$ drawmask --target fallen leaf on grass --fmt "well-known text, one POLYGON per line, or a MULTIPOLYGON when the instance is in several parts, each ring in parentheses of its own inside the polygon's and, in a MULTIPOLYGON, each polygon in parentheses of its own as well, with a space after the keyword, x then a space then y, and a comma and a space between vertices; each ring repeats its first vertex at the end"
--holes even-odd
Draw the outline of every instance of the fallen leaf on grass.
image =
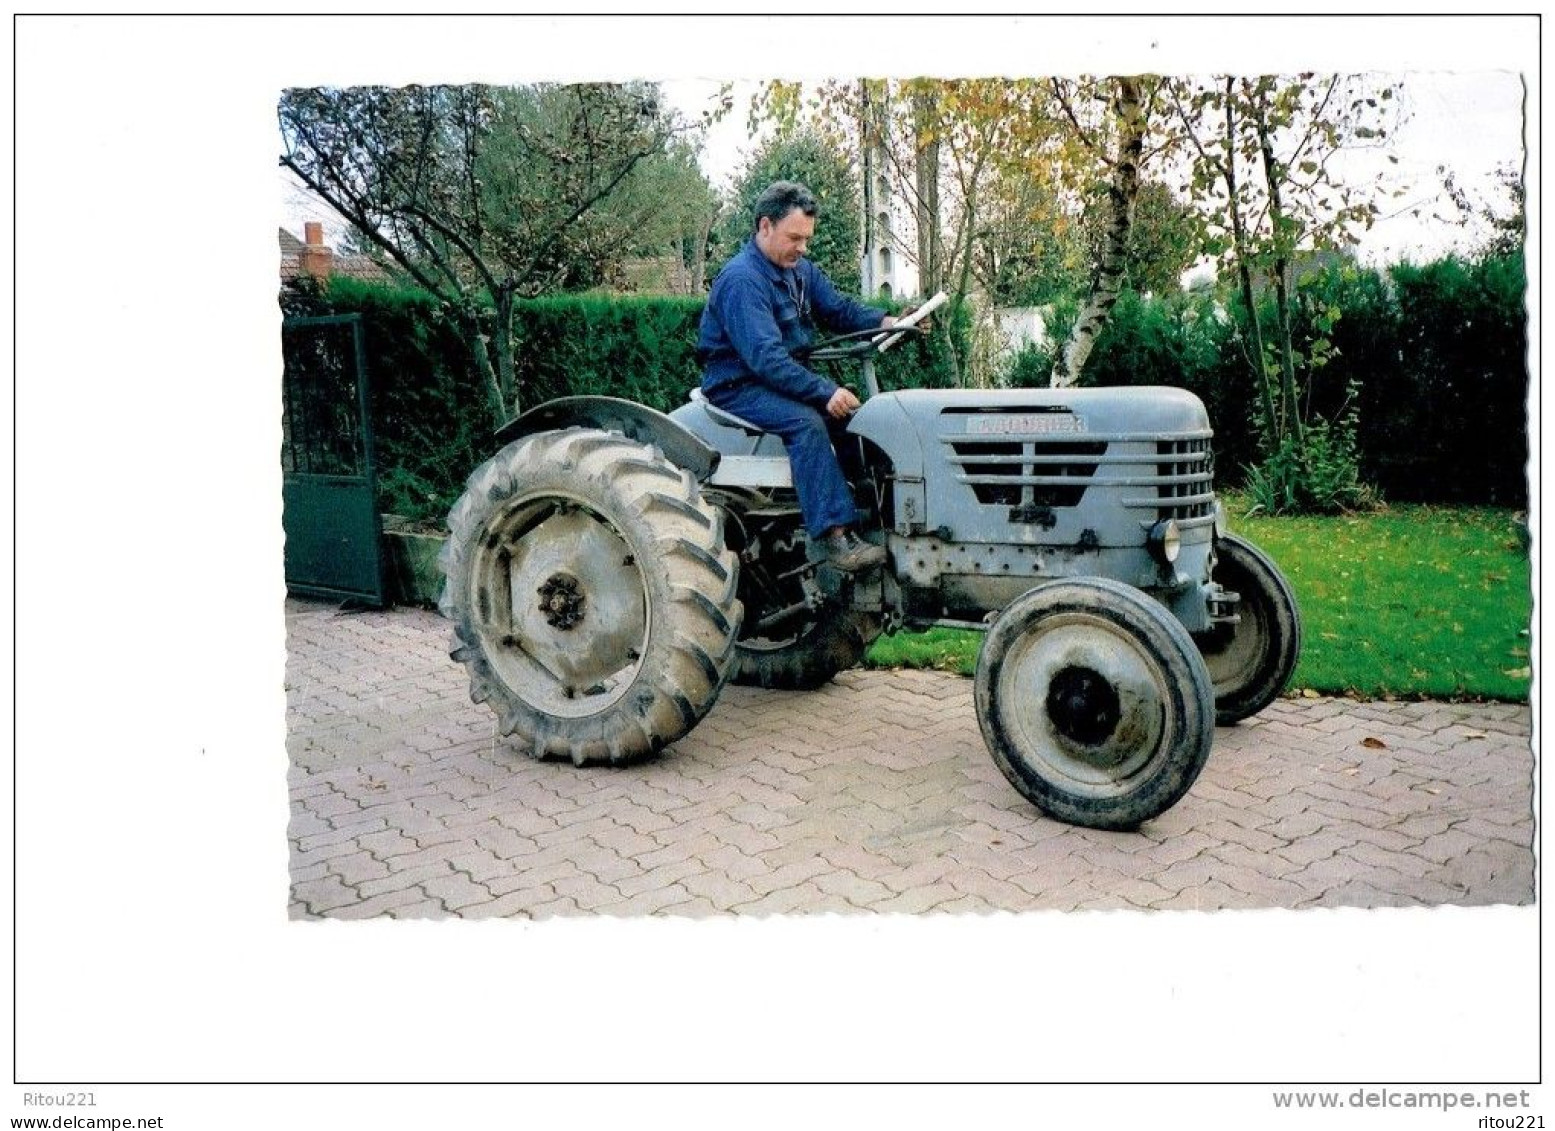
POLYGON ((1531 667, 1525 666, 1518 668, 1503 670, 1502 674, 1510 678, 1519 679, 1531 678, 1531 667))
POLYGON ((1309 688, 1301 689, 1301 697, 1305 699, 1317 699, 1321 697, 1318 692, 1309 688))

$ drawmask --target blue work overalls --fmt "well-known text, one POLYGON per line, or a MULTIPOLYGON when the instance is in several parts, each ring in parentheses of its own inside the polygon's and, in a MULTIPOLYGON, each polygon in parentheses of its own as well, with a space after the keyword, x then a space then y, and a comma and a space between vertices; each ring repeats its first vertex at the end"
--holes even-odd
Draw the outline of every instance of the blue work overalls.
POLYGON ((833 527, 854 525, 856 507, 833 446, 834 434, 840 437, 847 422, 832 419, 824 409, 838 385, 797 363, 792 354, 811 342, 812 315, 836 333, 879 327, 885 312, 845 298, 813 263, 802 259, 792 271, 777 267, 750 241, 725 266, 713 284, 700 326, 697 356, 706 367, 702 392, 713 404, 781 437, 789 458, 800 508, 809 534, 817 538, 833 527))

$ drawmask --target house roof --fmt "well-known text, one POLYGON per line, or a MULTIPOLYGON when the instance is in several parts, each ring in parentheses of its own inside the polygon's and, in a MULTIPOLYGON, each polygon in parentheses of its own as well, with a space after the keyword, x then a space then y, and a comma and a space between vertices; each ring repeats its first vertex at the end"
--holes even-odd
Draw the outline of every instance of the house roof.
MULTIPOLYGON (((332 269, 334 274, 348 276, 368 281, 387 281, 391 277, 384 268, 366 256, 332 252, 332 269)), ((305 246, 304 242, 284 228, 278 228, 280 255, 280 279, 284 282, 293 280, 301 274, 299 255, 305 246)))

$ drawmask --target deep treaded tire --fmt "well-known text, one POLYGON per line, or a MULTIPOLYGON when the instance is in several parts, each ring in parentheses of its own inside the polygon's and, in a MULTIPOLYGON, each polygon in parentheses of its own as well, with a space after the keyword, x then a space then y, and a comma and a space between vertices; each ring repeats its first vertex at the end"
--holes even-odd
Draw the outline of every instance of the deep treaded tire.
POLYGON ((1002 772, 1021 794, 1046 813, 1067 823, 1103 829, 1130 829, 1170 808, 1187 792, 1208 758, 1213 738, 1213 704, 1209 674, 1188 632, 1161 604, 1137 590, 1106 578, 1053 581, 1026 592, 1003 612, 989 632, 980 653, 975 682, 976 707, 986 744, 1002 772))
POLYGON ((879 615, 842 606, 805 610, 784 621, 781 628, 766 635, 759 628, 765 614, 791 607, 802 608, 808 595, 798 578, 807 561, 806 541, 797 508, 789 512, 764 492, 726 487, 710 489, 708 500, 728 514, 731 545, 742 555, 741 596, 746 618, 736 649, 731 682, 780 690, 809 690, 822 686, 839 672, 855 666, 883 629, 879 615))
POLYGON ((839 672, 854 667, 882 630, 879 618, 870 613, 852 610, 827 610, 826 618, 804 624, 796 638, 777 645, 755 640, 740 641, 736 649, 736 663, 732 680, 736 683, 783 690, 810 690, 822 686, 839 672))
POLYGON ((1225 588, 1238 593, 1240 624, 1218 628, 1197 640, 1214 686, 1217 723, 1226 727, 1261 711, 1283 692, 1295 669, 1301 649, 1302 631, 1298 607, 1291 587, 1271 559, 1255 545, 1233 534, 1217 540, 1214 579, 1225 588))
POLYGON ((472 699, 494 709, 502 734, 521 737, 533 757, 567 757, 577 764, 622 764, 650 755, 687 733, 711 708, 730 672, 742 611, 737 597, 738 563, 724 545, 722 514, 702 500, 695 479, 652 448, 614 433, 573 427, 526 436, 508 445, 474 472, 448 518, 450 534, 439 561, 446 579, 439 608, 454 624, 453 658, 468 667, 472 699))

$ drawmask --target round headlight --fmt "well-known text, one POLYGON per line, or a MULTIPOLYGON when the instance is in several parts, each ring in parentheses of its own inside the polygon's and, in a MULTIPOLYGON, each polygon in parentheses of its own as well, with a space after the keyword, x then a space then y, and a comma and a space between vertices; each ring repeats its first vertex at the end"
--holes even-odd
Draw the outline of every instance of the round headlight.
POLYGON ((1181 540, 1179 529, 1174 519, 1165 519, 1156 523, 1149 533, 1148 543, 1151 553, 1160 561, 1167 564, 1175 562, 1180 552, 1181 540))

